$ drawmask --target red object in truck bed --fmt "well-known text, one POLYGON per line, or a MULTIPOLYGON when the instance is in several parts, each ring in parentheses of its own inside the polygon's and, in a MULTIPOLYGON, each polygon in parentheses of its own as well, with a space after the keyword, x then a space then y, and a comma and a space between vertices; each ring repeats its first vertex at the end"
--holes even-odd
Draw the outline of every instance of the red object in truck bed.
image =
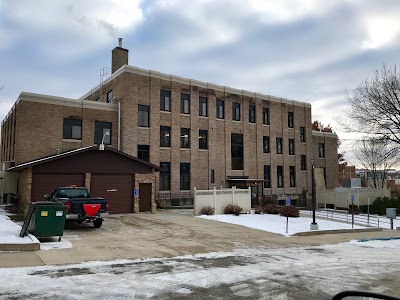
POLYGON ((89 217, 93 217, 99 210, 101 206, 101 204, 83 204, 83 206, 84 210, 89 217))

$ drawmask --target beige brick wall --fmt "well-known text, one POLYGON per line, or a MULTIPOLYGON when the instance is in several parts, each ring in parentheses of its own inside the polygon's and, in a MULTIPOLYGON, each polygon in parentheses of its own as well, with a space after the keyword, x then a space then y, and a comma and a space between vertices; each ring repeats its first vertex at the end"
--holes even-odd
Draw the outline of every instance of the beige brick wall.
POLYGON ((26 213, 27 212, 31 201, 32 181, 32 168, 30 167, 27 169, 25 169, 19 173, 18 188, 18 206, 20 211, 24 213, 26 213))

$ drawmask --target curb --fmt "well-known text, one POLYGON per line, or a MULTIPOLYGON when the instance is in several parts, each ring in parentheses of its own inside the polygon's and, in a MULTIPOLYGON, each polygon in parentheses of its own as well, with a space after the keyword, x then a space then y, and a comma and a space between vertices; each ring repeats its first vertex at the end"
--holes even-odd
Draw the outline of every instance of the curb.
POLYGON ((383 231, 383 228, 363 228, 359 229, 347 229, 331 230, 311 231, 305 232, 301 232, 291 235, 294 236, 310 236, 317 235, 330 234, 349 233, 369 232, 378 232, 383 231))
POLYGON ((40 243, 38 239, 34 236, 28 233, 29 234, 25 237, 23 238, 29 238, 31 241, 31 243, 15 244, 12 243, 8 244, 1 244, 0 242, 0 251, 36 251, 40 250, 40 243))

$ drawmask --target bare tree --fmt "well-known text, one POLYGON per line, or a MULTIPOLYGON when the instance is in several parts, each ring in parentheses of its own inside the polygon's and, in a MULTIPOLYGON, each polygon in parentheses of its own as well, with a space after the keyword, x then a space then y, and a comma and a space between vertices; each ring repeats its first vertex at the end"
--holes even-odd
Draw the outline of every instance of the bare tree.
POLYGON ((352 93, 347 95, 349 101, 350 107, 346 114, 350 121, 346 122, 339 119, 338 122, 349 132, 355 132, 367 135, 375 139, 388 140, 400 145, 400 73, 397 69, 396 64, 391 70, 384 65, 380 70, 376 70, 373 78, 366 80, 357 87, 352 93))
POLYGON ((371 180, 371 185, 375 188, 383 188, 389 170, 396 165, 399 152, 399 147, 393 144, 390 140, 386 140, 374 139, 367 138, 362 140, 357 141, 357 145, 354 151, 355 156, 358 161, 358 164, 363 168, 367 170, 367 178, 371 180))

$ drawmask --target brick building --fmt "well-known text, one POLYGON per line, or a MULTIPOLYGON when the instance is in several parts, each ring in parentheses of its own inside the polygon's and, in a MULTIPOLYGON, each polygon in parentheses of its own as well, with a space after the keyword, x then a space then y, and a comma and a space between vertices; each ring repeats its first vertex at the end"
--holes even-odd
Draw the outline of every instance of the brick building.
MULTIPOLYGON (((7 169, 25 162, 67 151, 100 143, 103 138, 104 143, 129 155, 162 167, 164 171, 154 174, 154 184, 156 196, 163 206, 189 204, 184 201, 194 189, 208 189, 235 186, 252 186, 252 193, 256 196, 278 197, 290 194, 294 200, 304 199, 304 195, 311 192, 311 159, 323 176, 322 180, 328 189, 338 186, 337 137, 334 133, 312 131, 311 104, 232 88, 142 69, 128 65, 128 51, 120 46, 112 50, 112 75, 79 99, 69 99, 38 94, 22 93, 2 124, 1 158, 4 178, 10 178, 7 169)), ((13 180, 3 181, 3 194, 17 188, 13 180)))

